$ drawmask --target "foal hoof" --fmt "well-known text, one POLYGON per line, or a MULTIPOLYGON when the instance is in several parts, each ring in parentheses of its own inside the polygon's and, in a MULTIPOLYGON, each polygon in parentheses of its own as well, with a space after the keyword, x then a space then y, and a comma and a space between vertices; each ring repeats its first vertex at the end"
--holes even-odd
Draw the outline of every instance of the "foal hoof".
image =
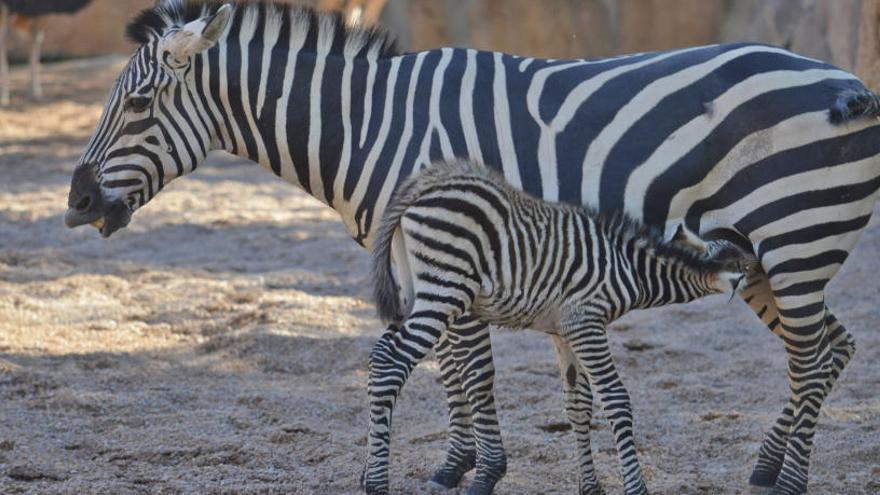
POLYGON ((762 470, 760 471, 756 470, 750 475, 749 484, 753 489, 753 493, 765 493, 775 486, 778 475, 778 472, 770 472, 762 470), (763 489, 763 491, 754 491, 756 489, 763 489))
POLYGON ((455 465, 449 465, 452 463, 448 459, 446 464, 439 468, 427 483, 427 488, 433 492, 441 492, 456 489, 466 473, 474 468, 476 464, 475 457, 475 453, 463 458, 455 465))
POLYGON ((594 485, 587 485, 579 487, 579 495, 607 495, 601 485, 596 484, 594 485))

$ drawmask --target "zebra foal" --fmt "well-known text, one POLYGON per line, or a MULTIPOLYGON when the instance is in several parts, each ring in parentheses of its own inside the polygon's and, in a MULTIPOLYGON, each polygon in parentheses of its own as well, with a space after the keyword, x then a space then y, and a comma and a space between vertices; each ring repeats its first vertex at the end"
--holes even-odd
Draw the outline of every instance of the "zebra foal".
MULTIPOLYGON (((373 455, 383 457, 389 436, 393 401, 413 367, 458 317, 468 311, 487 323, 510 328, 532 328, 560 336, 573 349, 579 368, 570 374, 585 373, 611 422, 626 494, 646 494, 632 432, 633 419, 629 396, 616 370, 605 334, 607 325, 630 310, 690 301, 711 294, 736 291, 744 279, 749 255, 729 241, 714 241, 701 250, 690 242, 664 241, 660 234, 619 214, 596 214, 584 208, 543 202, 511 187, 498 174, 467 161, 437 163, 404 183, 393 198, 377 234, 372 267, 377 308, 383 320, 403 323, 391 325, 372 351, 370 364, 371 430, 368 443, 373 455), (392 274, 392 260, 398 271, 392 274), (397 359, 402 353, 411 359, 397 359)), ((603 494, 591 465, 582 467, 581 494, 603 494)), ((365 485, 369 493, 383 492, 387 479, 371 480, 369 469, 365 474, 365 485)), ((494 481, 478 478, 469 493, 491 492, 494 481)), ((589 421, 575 426, 589 429, 589 421)))

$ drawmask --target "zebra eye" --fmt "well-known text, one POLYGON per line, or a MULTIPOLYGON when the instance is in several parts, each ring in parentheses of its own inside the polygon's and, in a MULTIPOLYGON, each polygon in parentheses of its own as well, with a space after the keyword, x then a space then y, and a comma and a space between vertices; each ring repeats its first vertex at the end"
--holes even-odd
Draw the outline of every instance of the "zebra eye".
POLYGON ((124 105, 124 110, 128 111, 141 112, 145 110, 150 106, 152 99, 147 96, 130 96, 125 100, 124 105))

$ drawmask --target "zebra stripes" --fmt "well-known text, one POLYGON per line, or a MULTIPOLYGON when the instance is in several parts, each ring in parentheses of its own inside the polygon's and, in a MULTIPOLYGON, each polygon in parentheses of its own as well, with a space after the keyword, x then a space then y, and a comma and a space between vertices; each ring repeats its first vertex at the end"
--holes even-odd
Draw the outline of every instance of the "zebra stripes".
MULTIPOLYGON (((690 301, 709 294, 734 290, 743 278, 748 255, 729 241, 715 241, 701 252, 674 242, 663 242, 658 234, 615 214, 600 216, 579 208, 542 202, 513 189, 501 177, 470 162, 440 162, 400 186, 377 233, 372 269, 379 316, 401 326, 385 333, 371 355, 370 383, 372 426, 368 444, 375 458, 387 463, 388 431, 395 397, 414 366, 458 317, 468 311, 487 323, 510 328, 535 328, 559 336, 570 346, 578 362, 577 371, 568 372, 589 377, 583 387, 593 386, 610 420, 618 452, 625 490, 628 495, 646 494, 632 432, 633 418, 630 400, 610 354, 605 327, 628 311, 690 301), (392 272, 392 243, 399 277, 392 272), (402 287, 405 306, 400 303, 398 286, 402 287)), ((368 493, 383 493, 387 488, 384 465, 368 465, 364 480, 368 493)), ((590 463, 581 482, 580 493, 603 493, 590 463)), ((478 476, 467 493, 490 493, 498 477, 478 476)), ((575 422, 576 435, 589 439, 589 422, 575 422)))
MULTIPOLYGON (((593 60, 542 60, 471 50, 446 48, 399 55, 382 32, 347 28, 338 19, 284 6, 245 1, 220 10, 218 3, 165 0, 162 6, 143 12, 128 29, 140 46, 114 87, 97 129, 73 175, 66 222, 71 227, 92 222, 106 237, 126 225, 135 210, 153 198, 170 180, 195 170, 210 150, 221 149, 252 159, 336 209, 355 241, 372 248, 376 224, 398 184, 435 159, 472 158, 502 172, 509 183, 536 196, 626 214, 669 235, 681 223, 703 238, 725 238, 756 252, 764 270, 750 279, 742 298, 785 346, 789 362, 791 397, 763 445, 751 482, 780 494, 805 493, 814 428, 822 402, 855 350, 852 336, 824 302, 824 288, 847 257, 870 217, 880 181, 877 99, 852 74, 776 47, 747 44, 710 46, 593 60)), ((455 487, 461 474, 489 450, 493 459, 501 459, 501 443, 478 447, 476 439, 497 429, 492 392, 492 367, 482 367, 474 378, 447 380, 452 429, 448 459, 433 481, 455 487)), ((489 359, 491 348, 484 324, 465 314, 443 338, 470 343, 459 350, 453 341, 439 343, 437 351, 447 377, 489 359)), ((562 371, 575 364, 567 346, 555 339, 562 371)))

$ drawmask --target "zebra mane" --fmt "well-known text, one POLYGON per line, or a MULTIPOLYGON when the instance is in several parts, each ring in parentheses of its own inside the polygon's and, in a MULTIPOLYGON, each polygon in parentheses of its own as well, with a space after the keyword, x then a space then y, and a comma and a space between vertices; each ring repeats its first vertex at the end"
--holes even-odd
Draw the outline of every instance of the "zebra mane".
POLYGON ((315 39, 311 44, 307 42, 302 51, 316 51, 320 48, 333 55, 353 54, 355 58, 366 57, 369 52, 377 49, 379 59, 400 54, 392 35, 382 28, 347 25, 339 12, 319 12, 312 8, 285 4, 277 4, 270 0, 236 0, 232 1, 210 0, 180 0, 167 2, 141 11, 126 27, 126 38, 137 44, 144 44, 161 37, 169 28, 180 27, 189 22, 214 13, 224 4, 231 4, 234 9, 232 24, 240 24, 245 17, 249 17, 259 23, 271 19, 271 24, 282 33, 291 29, 305 31, 306 40, 315 39), (318 35, 322 28, 332 27, 332 36, 318 35), (330 47, 318 47, 317 43, 328 43, 330 47))
MULTIPOLYGON (((438 161, 410 177, 398 188, 390 204, 392 209, 403 209, 418 197, 435 187, 444 185, 448 180, 458 177, 477 177, 482 178, 493 184, 510 198, 523 197, 534 203, 574 211, 592 218, 599 229, 611 238, 617 238, 623 245, 632 242, 651 250, 658 256, 683 264, 687 268, 701 272, 718 272, 727 268, 727 260, 711 256, 689 244, 665 239, 661 230, 638 221, 623 212, 601 212, 588 207, 566 203, 547 203, 532 195, 517 189, 510 185, 499 172, 469 160, 460 159, 451 161, 438 161)), ((747 253, 740 253, 737 249, 736 256, 742 256, 743 260, 749 259, 747 253)), ((724 254, 732 254, 730 250, 724 250, 724 254)))

